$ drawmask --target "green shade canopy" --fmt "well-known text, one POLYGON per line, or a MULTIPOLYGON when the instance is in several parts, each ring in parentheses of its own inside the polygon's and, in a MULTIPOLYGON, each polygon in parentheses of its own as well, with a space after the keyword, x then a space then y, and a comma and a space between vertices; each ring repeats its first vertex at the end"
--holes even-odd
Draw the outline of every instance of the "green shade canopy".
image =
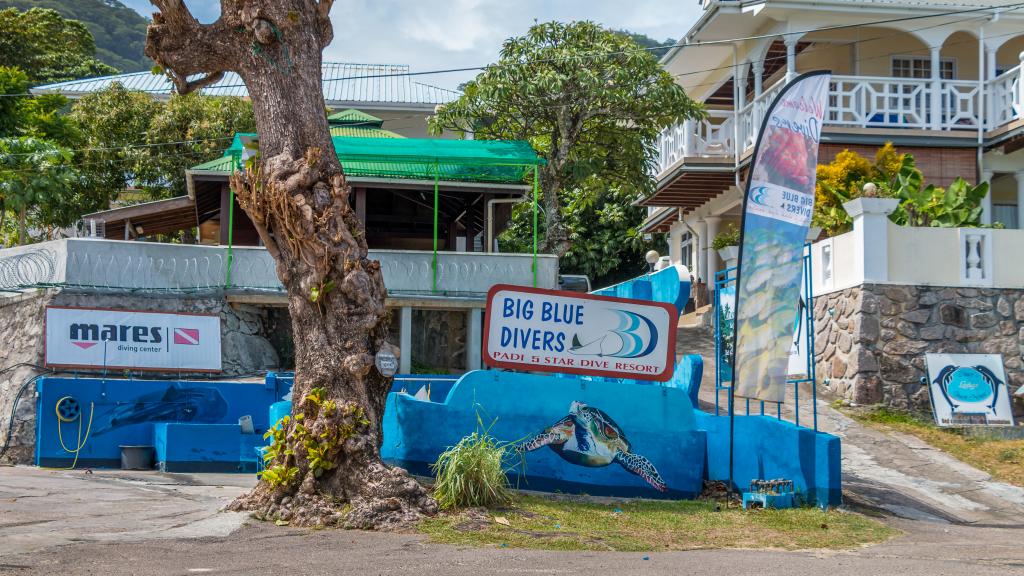
MULTIPOLYGON (((545 163, 526 141, 448 140, 442 139, 394 138, 374 134, 374 136, 334 136, 333 141, 336 152, 347 174, 352 176, 385 178, 526 184, 533 167, 545 163)), ((257 138, 256 134, 238 133, 224 155, 239 160, 243 152, 242 138, 257 138)), ((192 170, 213 170, 212 165, 223 166, 220 160, 197 166, 192 170)))

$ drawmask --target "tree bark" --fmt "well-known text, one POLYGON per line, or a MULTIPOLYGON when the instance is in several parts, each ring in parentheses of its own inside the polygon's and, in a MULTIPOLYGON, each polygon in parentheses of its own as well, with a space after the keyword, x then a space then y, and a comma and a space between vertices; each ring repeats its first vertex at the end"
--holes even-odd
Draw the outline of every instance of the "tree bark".
POLYGON ((255 164, 232 175, 231 186, 277 264, 277 273, 288 294, 296 358, 292 416, 275 443, 275 455, 266 468, 282 474, 283 481, 271 481, 265 474, 254 490, 235 501, 230 507, 298 525, 335 525, 376 529, 402 526, 436 511, 436 503, 403 469, 387 467, 380 459, 383 411, 390 383, 374 366, 374 353, 392 346, 386 342, 385 291, 379 263, 369 259, 363 226, 348 205, 349 188, 332 145, 321 87, 321 50, 333 39, 329 11, 333 0, 221 0, 221 16, 214 24, 200 25, 180 0, 150 0, 160 9, 148 31, 146 53, 160 64, 182 93, 216 82, 227 71, 236 71, 244 81, 253 103, 260 150, 255 164))

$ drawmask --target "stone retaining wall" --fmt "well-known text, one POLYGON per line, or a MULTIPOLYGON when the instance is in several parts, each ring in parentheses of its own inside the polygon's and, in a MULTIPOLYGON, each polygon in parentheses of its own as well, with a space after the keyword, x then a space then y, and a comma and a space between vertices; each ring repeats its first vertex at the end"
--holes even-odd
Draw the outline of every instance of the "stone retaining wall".
MULTIPOLYGON (((43 332, 44 310, 47 305, 128 309, 158 312, 179 312, 217 314, 221 317, 222 355, 222 376, 231 378, 279 368, 279 354, 270 340, 277 341, 275 331, 290 330, 289 326, 271 320, 266 309, 245 305, 229 305, 222 296, 189 297, 83 293, 53 290, 47 290, 0 298, 0 370, 24 363, 41 366, 43 362, 43 332)), ((14 417, 10 446, 0 462, 28 463, 32 461, 35 430, 36 395, 34 386, 29 385, 18 404, 14 417)), ((37 368, 25 366, 0 373, 0 449, 8 432, 14 399, 22 385, 40 372, 37 368)))
MULTIPOLYGON (((1011 394, 1024 384, 1024 290, 876 285, 864 285, 817 297, 815 301, 815 348, 819 383, 849 401, 859 404, 882 404, 901 409, 930 410, 927 388, 919 381, 926 376, 924 353, 985 353, 1002 355, 1011 394)), ((1024 411, 1020 402, 1015 402, 1015 410, 1019 417, 1024 411)))

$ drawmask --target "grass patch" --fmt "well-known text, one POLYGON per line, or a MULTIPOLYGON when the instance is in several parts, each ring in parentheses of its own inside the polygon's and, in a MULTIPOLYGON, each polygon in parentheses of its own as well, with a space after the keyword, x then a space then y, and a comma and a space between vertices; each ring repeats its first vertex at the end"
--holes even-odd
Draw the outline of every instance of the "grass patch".
POLYGON ((741 509, 716 510, 718 503, 702 501, 661 501, 639 500, 608 504, 570 499, 555 499, 518 495, 513 508, 495 512, 466 511, 446 514, 421 522, 418 528, 435 542, 466 546, 492 546, 563 550, 660 551, 714 548, 848 549, 885 540, 899 532, 873 519, 850 512, 809 508, 745 511, 741 509), (499 517, 508 520, 508 526, 494 521, 499 517))
POLYGON ((996 480, 1024 487, 1024 440, 992 439, 964 435, 956 429, 939 428, 931 421, 910 413, 886 408, 877 408, 869 411, 852 411, 847 413, 854 419, 884 430, 893 430, 912 435, 991 475, 996 480))

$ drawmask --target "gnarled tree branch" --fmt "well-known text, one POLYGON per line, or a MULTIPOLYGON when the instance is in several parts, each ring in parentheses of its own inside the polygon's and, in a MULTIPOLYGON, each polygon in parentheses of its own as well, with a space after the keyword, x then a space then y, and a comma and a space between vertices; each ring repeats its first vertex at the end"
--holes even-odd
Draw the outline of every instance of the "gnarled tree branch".
POLYGON ((153 14, 153 20, 147 30, 147 40, 145 53, 161 66, 174 84, 177 91, 183 94, 203 88, 220 80, 227 71, 237 68, 240 57, 237 27, 232 25, 234 14, 227 12, 213 24, 200 24, 190 12, 183 0, 150 0, 160 11, 153 14), (201 76, 197 79, 189 80, 193 76, 201 76))

